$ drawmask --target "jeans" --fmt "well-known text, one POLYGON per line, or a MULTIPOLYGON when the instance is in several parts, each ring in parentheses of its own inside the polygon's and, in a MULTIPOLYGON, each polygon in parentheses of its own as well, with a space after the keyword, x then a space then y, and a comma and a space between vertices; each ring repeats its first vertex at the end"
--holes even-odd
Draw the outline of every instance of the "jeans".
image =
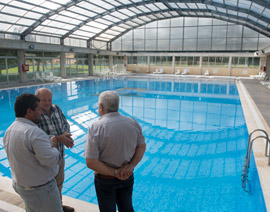
POLYGON ((54 178, 53 180, 46 184, 45 185, 34 188, 26 188, 19 185, 14 182, 13 183, 13 187, 15 191, 19 194, 24 201, 26 210, 26 212, 63 212, 59 192, 54 178))
POLYGON ((122 181, 118 179, 105 179, 101 178, 97 175, 96 177, 95 175, 95 185, 99 206, 100 212, 115 212, 116 210, 116 204, 118 207, 119 212, 134 212, 134 210, 132 204, 132 193, 133 189, 134 179, 133 175, 129 178, 126 180, 122 181))

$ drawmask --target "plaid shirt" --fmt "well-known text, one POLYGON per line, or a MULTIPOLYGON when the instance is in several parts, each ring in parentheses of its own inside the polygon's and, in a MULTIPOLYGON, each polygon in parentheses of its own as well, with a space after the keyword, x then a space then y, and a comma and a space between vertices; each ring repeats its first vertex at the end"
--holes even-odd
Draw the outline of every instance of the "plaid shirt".
MULTIPOLYGON (((53 104, 51 108, 51 117, 49 117, 43 110, 43 113, 40 118, 40 122, 39 122, 38 126, 42 129, 51 137, 60 135, 64 133, 64 131, 70 132, 70 126, 65 117, 61 109, 57 105, 53 104)), ((58 142, 57 145, 57 149, 59 150, 60 154, 61 157, 64 158, 64 146, 63 144, 58 142)))

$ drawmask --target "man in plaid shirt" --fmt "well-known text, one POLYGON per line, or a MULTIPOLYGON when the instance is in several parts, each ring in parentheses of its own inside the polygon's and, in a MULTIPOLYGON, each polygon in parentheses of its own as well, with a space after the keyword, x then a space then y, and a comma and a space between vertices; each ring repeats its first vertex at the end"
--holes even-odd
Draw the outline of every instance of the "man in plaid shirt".
MULTIPOLYGON (((40 105, 43 112, 40 118, 39 127, 45 131, 50 137, 53 144, 56 145, 60 153, 61 158, 61 162, 59 164, 59 171, 55 178, 57 183, 61 199, 62 201, 62 190, 64 179, 64 169, 65 163, 64 158, 65 154, 65 150, 64 146, 70 148, 74 146, 74 142, 71 137, 70 130, 70 126, 65 117, 61 109, 56 105, 52 103, 52 94, 50 90, 46 88, 40 88, 35 93, 40 99, 40 105)), ((74 211, 74 208, 67 206, 62 205, 64 212, 74 211)))

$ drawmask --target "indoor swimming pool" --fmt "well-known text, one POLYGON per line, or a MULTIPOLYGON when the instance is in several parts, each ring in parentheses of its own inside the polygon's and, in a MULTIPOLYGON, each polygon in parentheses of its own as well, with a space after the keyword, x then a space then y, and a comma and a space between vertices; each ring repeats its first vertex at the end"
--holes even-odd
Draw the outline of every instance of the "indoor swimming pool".
MULTIPOLYGON (((144 157, 135 170, 135 180, 133 198, 135 212, 149 212, 214 211, 250 212, 259 211, 266 211, 263 195, 255 163, 252 156, 249 178, 249 184, 252 194, 248 194, 241 187, 241 177, 248 140, 248 133, 236 86, 234 81, 217 81, 198 79, 161 79, 149 78, 124 77, 116 78, 85 80, 43 85, 53 91, 53 102, 61 107, 69 122, 75 143, 74 147, 66 150, 65 181, 62 194, 78 199, 97 204, 97 200, 94 186, 94 173, 86 167, 84 156, 85 141, 88 127, 99 118, 98 111, 98 97, 101 92, 107 90, 118 90, 120 97, 120 114, 133 117, 141 124, 146 140, 147 147, 144 157)), ((0 175, 11 177, 10 171, 3 145, 3 138, 5 131, 15 118, 13 108, 16 97, 22 93, 34 93, 40 86, 35 86, 3 90, 0 90, 0 100, 1 104, 0 113, 1 118, 0 129, 0 175)))

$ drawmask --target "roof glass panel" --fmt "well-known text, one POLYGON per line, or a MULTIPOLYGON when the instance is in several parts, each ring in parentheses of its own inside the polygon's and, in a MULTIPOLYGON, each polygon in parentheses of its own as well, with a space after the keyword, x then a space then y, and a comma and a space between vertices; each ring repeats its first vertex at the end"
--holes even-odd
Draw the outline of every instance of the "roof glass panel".
POLYGON ((85 20, 88 19, 84 16, 82 16, 78 14, 74 13, 71 11, 62 11, 58 14, 70 17, 76 18, 80 20, 85 20))
POLYGON ((228 14, 232 15, 237 16, 237 12, 236 11, 228 10, 228 14))
POLYGON ((25 3, 18 1, 13 1, 12 5, 16 5, 16 7, 24 8, 25 9, 30 10, 34 8, 35 6, 25 3))
POLYGON ((122 32, 111 30, 107 30, 106 33, 112 35, 117 35, 121 33, 122 32))
POLYGON ((240 12, 238 12, 238 16, 245 18, 247 18, 248 14, 240 12))
POLYGON ((110 21, 115 23, 120 21, 121 20, 117 18, 110 15, 105 15, 107 16, 103 16, 103 18, 110 21))
POLYGON ((30 12, 25 13, 25 15, 23 16, 35 19, 38 19, 42 17, 42 14, 39 14, 34 12, 28 11, 30 12))
POLYGON ((179 8, 176 3, 169 3, 170 6, 175 9, 179 9, 179 8))
POLYGON ((187 5, 184 3, 177 3, 178 6, 182 9, 188 9, 187 5))
POLYGON ((54 10, 60 7, 61 5, 48 1, 45 1, 41 4, 40 5, 47 8, 51 10, 54 10))
POLYGON ((141 24, 145 23, 145 22, 138 18, 133 19, 131 20, 136 23, 141 24))
POLYGON ((265 8, 265 10, 262 14, 263 16, 269 18, 270 10, 270 9, 265 8))
POLYGON ((120 10, 120 11, 128 16, 134 16, 135 14, 135 13, 128 9, 124 9, 120 10))
POLYGON ((207 8, 205 4, 197 3, 198 8, 201 9, 206 9, 207 8))
POLYGON ((121 3, 126 4, 131 4, 132 2, 128 0, 121 0, 121 3))
MULTIPOLYGON (((107 28, 109 26, 107 25, 93 21, 90 22, 86 24, 88 25, 85 26, 92 26, 96 28, 103 29, 107 28)), ((99 21, 102 19, 98 19, 99 21)))
POLYGON ((103 34, 99 36, 99 37, 111 39, 115 37, 112 35, 108 35, 110 34, 103 33, 103 34))
POLYGON ((28 11, 25 10, 16 8, 7 6, 6 6, 0 11, 5 12, 11 14, 11 15, 14 14, 22 16, 28 11))
POLYGON ((251 11, 253 11, 258 14, 260 14, 264 11, 264 7, 261 6, 253 2, 251 8, 250 7, 251 11))
POLYGON ((239 1, 238 4, 239 7, 242 8, 246 9, 250 9, 251 3, 253 2, 249 1, 239 1))
POLYGON ((269 24, 261 20, 258 20, 258 23, 265 27, 269 24))
POLYGON ((8 22, 12 22, 10 23, 15 22, 17 21, 21 18, 13 16, 9 15, 1 14, 0 19, 0 21, 8 22))
POLYGON ((121 24, 120 24, 117 26, 125 29, 127 29, 131 28, 131 27, 123 23, 121 24))
POLYGON ((127 29, 117 26, 115 26, 111 28, 112 30, 122 32, 126 30, 127 29))
POLYGON ((54 2, 64 5, 68 3, 69 2, 71 1, 69 0, 52 0, 50 1, 54 2))
POLYGON ((57 21, 57 20, 65 22, 72 24, 77 25, 80 23, 81 23, 81 21, 73 18, 69 18, 65 16, 59 15, 55 15, 51 17, 51 19, 57 21))
POLYGON ((167 13, 162 13, 164 16, 170 18, 168 17, 172 17, 172 15, 170 13, 166 12, 167 13))
POLYGON ((143 11, 136 9, 138 8, 132 8, 132 12, 135 12, 137 14, 141 14, 142 12, 143 11))
POLYGON ((112 13, 111 14, 111 15, 119 18, 120 19, 125 19, 129 17, 125 15, 124 14, 117 11, 116 11, 112 13))
POLYGON ((165 17, 161 14, 155 14, 156 17, 160 18, 164 18, 165 17))
POLYGON ((80 30, 83 30, 89 32, 98 33, 102 31, 102 29, 99 29, 95 27, 91 27, 86 25, 80 28, 80 30))
POLYGON ((188 7, 192 9, 197 9, 198 8, 196 4, 194 3, 190 3, 189 2, 188 7))
POLYGON ((120 3, 113 0, 110 0, 109 3, 115 6, 120 6, 121 4, 120 3))
POLYGON ((72 36, 75 35, 79 35, 84 36, 89 38, 95 35, 95 33, 89 32, 79 30, 75 31, 72 35, 72 36))
POLYGON ((101 37, 97 37, 96 40, 99 41, 109 41, 111 39, 101 37))
POLYGON ((126 21, 128 22, 124 22, 127 24, 133 26, 138 26, 138 24, 130 21, 126 21))
POLYGON ((95 21, 105 25, 111 25, 113 22, 106 20, 102 18, 99 18, 95 20, 95 21))
POLYGON ((144 22, 148 22, 152 20, 153 19, 148 18, 150 17, 144 16, 140 16, 140 19, 144 21, 144 22))
POLYGON ((154 5, 156 4, 147 4, 149 5, 145 5, 153 11, 161 10, 159 8, 154 5))
POLYGON ((256 22, 259 20, 257 18, 250 15, 249 14, 248 19, 255 21, 253 22, 256 22))
POLYGON ((97 14, 89 10, 86 10, 82 8, 78 7, 74 7, 76 6, 72 7, 69 9, 69 10, 73 12, 81 14, 85 16, 93 17, 93 16, 97 15, 97 14))
POLYGON ((155 3, 155 5, 159 8, 163 10, 166 9, 167 9, 169 8, 162 3, 155 3))
POLYGON ((226 0, 226 4, 232 6, 237 7, 238 0, 226 0))
POLYGON ((31 25, 36 22, 33 20, 22 18, 20 18, 17 22, 18 24, 22 24, 30 26, 31 25))
POLYGON ((9 27, 13 26, 10 24, 1 23, 0 26, 0 31, 7 31, 9 27))
MULTIPOLYGON (((96 0, 93 2, 97 5, 98 5, 103 8, 108 9, 112 9, 114 6, 102 0, 96 0)), ((91 0, 90 1, 91 3, 91 0)))
POLYGON ((144 6, 138 6, 137 8, 142 11, 145 12, 150 12, 152 11, 148 8, 144 6))
POLYGON ((207 5, 208 8, 214 11, 216 11, 216 7, 215 7, 211 5, 207 5))

